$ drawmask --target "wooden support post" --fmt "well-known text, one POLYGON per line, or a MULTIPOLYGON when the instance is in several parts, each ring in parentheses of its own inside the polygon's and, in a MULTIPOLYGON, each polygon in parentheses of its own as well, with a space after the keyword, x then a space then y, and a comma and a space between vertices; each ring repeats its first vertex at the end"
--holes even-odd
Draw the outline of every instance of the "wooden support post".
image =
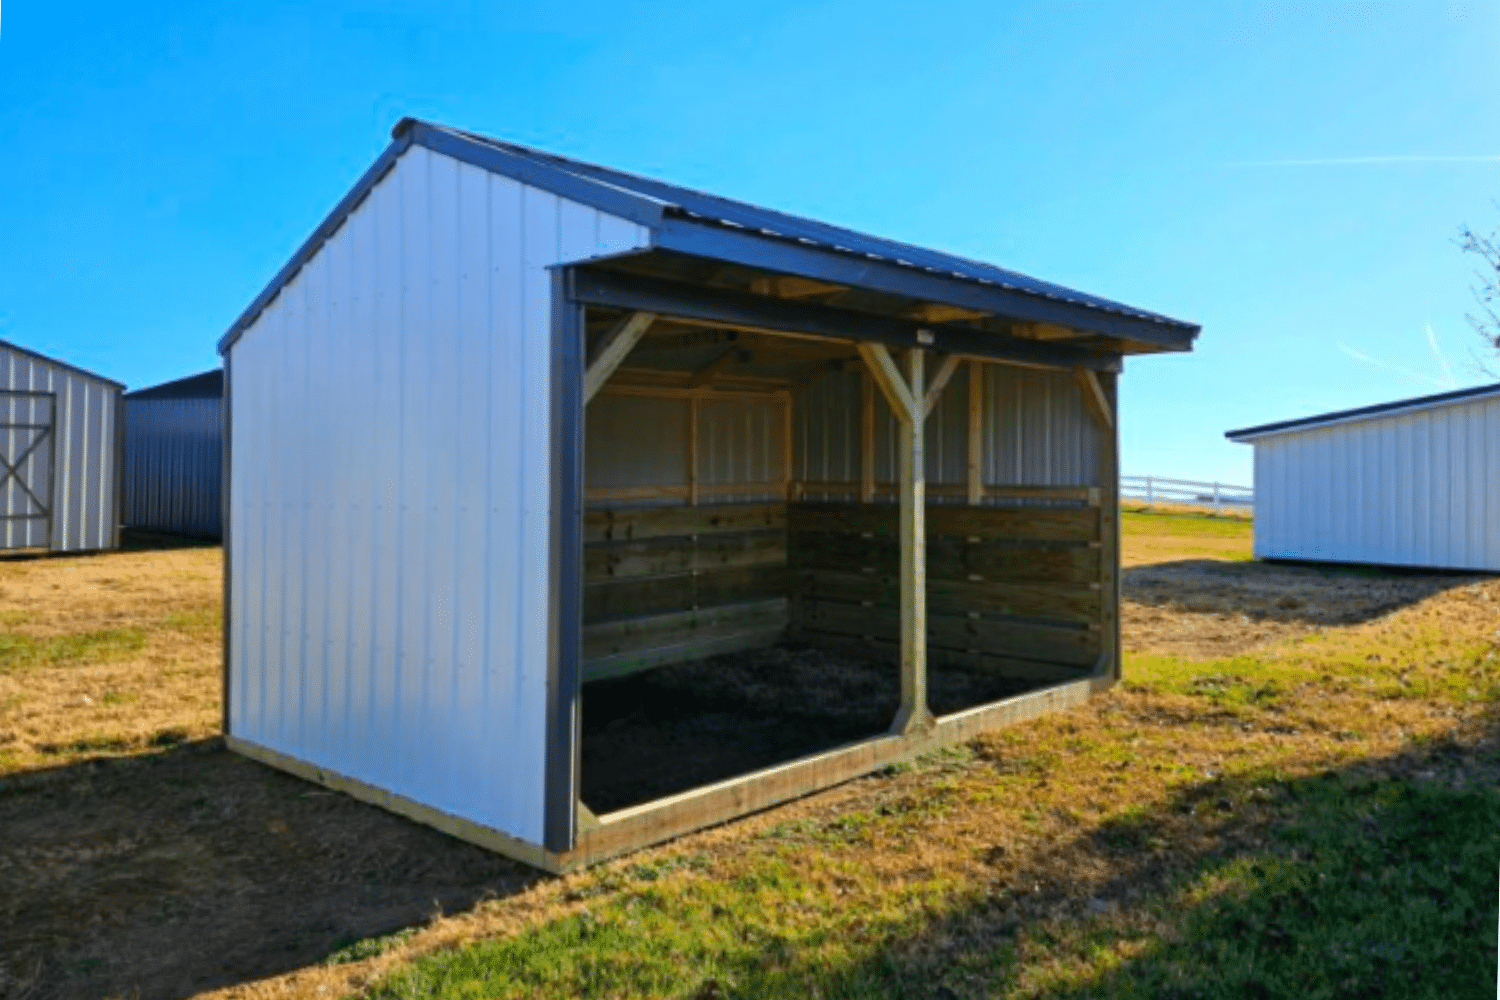
POLYGON ((875 496, 875 387, 871 374, 863 371, 861 381, 861 502, 872 503, 875 496))
POLYGON ((609 331, 601 342, 593 359, 589 361, 585 374, 583 400, 585 405, 595 396, 639 341, 656 318, 655 313, 635 312, 628 316, 609 331))
POLYGON ((1101 673, 1119 680, 1122 664, 1119 619, 1119 589, 1120 567, 1119 526, 1120 500, 1118 462, 1118 424, 1114 399, 1103 380, 1108 380, 1109 388, 1113 388, 1114 374, 1084 370, 1075 373, 1082 395, 1099 432, 1098 476, 1100 493, 1101 583, 1101 625, 1106 663, 1101 664, 1101 673))
POLYGON ((985 496, 984 470, 984 362, 971 358, 968 362, 967 498, 969 505, 978 505, 985 496))
POLYGON ((858 348, 900 422, 898 499, 900 507, 901 674, 902 704, 890 730, 894 733, 905 734, 932 729, 934 721, 928 706, 926 658, 925 459, 924 447, 925 401, 925 350, 913 347, 906 355, 906 374, 900 372, 884 345, 863 343, 858 348))
POLYGON ((697 506, 699 502, 699 422, 700 415, 699 400, 696 396, 689 399, 688 453, 687 457, 688 473, 688 506, 697 506))
POLYGON ((783 470, 783 496, 789 501, 796 499, 794 495, 794 438, 795 396, 789 392, 784 395, 783 412, 782 456, 783 470))

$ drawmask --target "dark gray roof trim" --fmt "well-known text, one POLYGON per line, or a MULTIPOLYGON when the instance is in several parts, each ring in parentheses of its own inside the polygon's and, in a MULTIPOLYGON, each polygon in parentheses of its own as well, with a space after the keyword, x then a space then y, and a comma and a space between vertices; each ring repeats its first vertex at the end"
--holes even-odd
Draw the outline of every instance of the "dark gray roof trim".
POLYGON ((126 400, 192 399, 222 399, 224 392, 223 370, 217 368, 205 372, 130 392, 125 395, 126 400))
POLYGON ((411 118, 403 118, 393 130, 393 142, 218 343, 220 352, 226 351, 360 203, 410 145, 417 144, 472 165, 516 180, 651 228, 656 246, 778 272, 808 276, 989 312, 1028 322, 1048 322, 1177 350, 1190 349, 1200 327, 979 262, 854 231, 411 118))
POLYGON ((118 381, 49 356, 7 340, 0 339, 0 347, 13 351, 49 365, 78 375, 114 386, 122 390, 126 388, 125 384, 118 381))
POLYGON ((1348 410, 1332 412, 1304 418, 1261 425, 1227 432, 1225 437, 1233 441, 1245 441, 1255 438, 1330 424, 1361 420, 1389 414, 1434 408, 1491 397, 1500 397, 1500 383, 1462 390, 1412 398, 1348 410))

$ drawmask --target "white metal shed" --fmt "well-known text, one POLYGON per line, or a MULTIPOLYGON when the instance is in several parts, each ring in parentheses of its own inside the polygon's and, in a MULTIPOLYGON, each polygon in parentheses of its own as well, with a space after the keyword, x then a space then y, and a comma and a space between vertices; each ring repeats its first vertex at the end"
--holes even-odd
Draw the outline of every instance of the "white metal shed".
POLYGON ((1254 445, 1254 553, 1257 558, 1341 562, 1463 570, 1500 571, 1500 385, 1490 385, 1227 432, 1230 440, 1254 445))
POLYGON ((113 549, 119 544, 121 402, 124 385, 11 343, 0 342, 0 525, 0 549, 48 548, 56 553, 113 549))
MULTIPOLYGON (((1080 702, 1119 675, 1116 381, 1123 355, 1190 350, 1198 327, 997 268, 407 118, 383 154, 224 337, 226 432, 225 735, 235 750, 549 869, 564 870, 771 805, 1004 723, 1080 702), (582 694, 717 654, 759 649, 794 634, 809 646, 848 649, 890 665, 891 708, 867 737, 599 815, 588 809, 582 694), (979 671, 1009 693, 997 700, 934 711, 928 669, 979 671)), ((694 756, 685 748, 661 759, 667 772, 694 756)))
POLYGON ((125 426, 123 506, 125 526, 204 538, 217 538, 221 536, 223 444, 222 420, 223 370, 215 369, 125 394, 124 401, 125 426))

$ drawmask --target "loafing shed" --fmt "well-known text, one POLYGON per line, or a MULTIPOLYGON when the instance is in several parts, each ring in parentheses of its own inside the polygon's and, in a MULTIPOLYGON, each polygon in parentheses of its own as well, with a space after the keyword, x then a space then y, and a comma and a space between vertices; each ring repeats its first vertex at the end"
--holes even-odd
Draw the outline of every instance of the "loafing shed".
POLYGON ((1500 572, 1500 385, 1489 385, 1230 431, 1227 438, 1254 446, 1255 505, 1254 552, 1256 558, 1338 562, 1500 572))
POLYGON ((222 419, 223 373, 215 369, 125 394, 124 524, 128 527, 206 538, 221 536, 222 419))
POLYGON ((565 870, 783 801, 1004 723, 1080 702, 1119 677, 1116 378, 1123 355, 1190 350, 1197 327, 995 268, 408 118, 395 127, 392 144, 223 339, 227 416, 225 734, 236 750, 551 870, 565 870), (799 697, 843 670, 830 710, 875 706, 865 729, 828 727, 825 745, 808 745, 799 697), (744 774, 712 770, 740 738, 713 740, 714 726, 773 727, 779 751, 744 774), (774 689, 781 707, 751 719, 733 708, 774 689), (630 762, 651 780, 621 794, 609 777, 630 762))
POLYGON ((0 550, 44 548, 58 553, 115 549, 119 544, 121 412, 123 384, 10 343, 0 341, 0 550))

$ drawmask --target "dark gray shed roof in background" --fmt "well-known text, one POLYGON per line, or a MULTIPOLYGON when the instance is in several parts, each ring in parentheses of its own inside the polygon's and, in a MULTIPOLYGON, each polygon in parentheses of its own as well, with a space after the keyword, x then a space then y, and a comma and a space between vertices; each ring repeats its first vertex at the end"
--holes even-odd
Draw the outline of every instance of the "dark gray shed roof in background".
POLYGON ((127 400, 217 398, 223 397, 223 370, 217 368, 205 372, 131 392, 124 395, 127 400))

